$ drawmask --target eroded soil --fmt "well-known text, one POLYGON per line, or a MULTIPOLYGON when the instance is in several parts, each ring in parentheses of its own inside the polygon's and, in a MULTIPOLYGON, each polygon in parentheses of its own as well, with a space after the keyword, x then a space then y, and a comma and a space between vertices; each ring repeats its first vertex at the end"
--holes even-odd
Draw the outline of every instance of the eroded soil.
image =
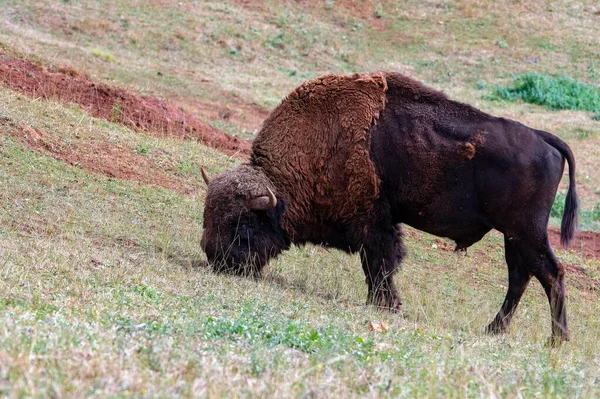
MULTIPOLYGON (((590 257, 600 259, 600 232, 590 231, 578 231, 572 245, 568 250, 585 257, 590 257)), ((552 229, 548 230, 550 242, 553 248, 561 248, 560 243, 560 231, 552 229)))
POLYGON ((0 129, 23 142, 33 149, 47 154, 70 165, 80 167, 88 171, 115 178, 135 181, 146 184, 167 188, 180 193, 189 194, 199 191, 199 187, 165 169, 157 167, 153 161, 127 147, 113 144, 100 140, 94 140, 78 141, 68 144, 52 136, 46 132, 27 126, 16 124, 6 120, 0 120, 0 129))
POLYGON ((76 104, 85 109, 93 116, 122 124, 134 129, 146 132, 153 135, 180 138, 194 138, 229 155, 238 155, 243 158, 251 151, 251 141, 233 137, 197 119, 170 103, 153 96, 142 95, 119 88, 112 87, 106 84, 92 81, 87 75, 67 67, 49 70, 28 60, 10 57, 0 52, 0 85, 34 98, 52 99, 71 104, 76 104))

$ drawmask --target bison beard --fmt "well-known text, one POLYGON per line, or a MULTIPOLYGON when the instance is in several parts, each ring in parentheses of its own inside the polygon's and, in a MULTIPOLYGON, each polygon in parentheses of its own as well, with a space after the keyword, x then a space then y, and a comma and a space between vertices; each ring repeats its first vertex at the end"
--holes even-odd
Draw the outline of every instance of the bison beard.
POLYGON ((291 244, 315 243, 359 254, 368 286, 368 303, 395 310, 402 305, 392 277, 405 254, 401 230, 402 222, 431 234, 455 240, 458 249, 466 249, 494 228, 504 234, 509 283, 505 301, 487 330, 494 333, 506 331, 520 299, 532 276, 539 280, 547 295, 551 310, 553 344, 569 338, 565 309, 564 269, 551 250, 546 230, 550 211, 566 160, 569 165, 569 186, 561 230, 561 242, 567 246, 572 239, 577 221, 578 198, 575 189, 575 162, 570 148, 557 137, 507 119, 494 117, 467 105, 450 100, 443 94, 397 73, 330 75, 303 84, 286 97, 265 122, 254 143, 250 163, 222 174, 211 181, 203 172, 208 185, 202 246, 216 270, 257 274, 268 261, 291 244))

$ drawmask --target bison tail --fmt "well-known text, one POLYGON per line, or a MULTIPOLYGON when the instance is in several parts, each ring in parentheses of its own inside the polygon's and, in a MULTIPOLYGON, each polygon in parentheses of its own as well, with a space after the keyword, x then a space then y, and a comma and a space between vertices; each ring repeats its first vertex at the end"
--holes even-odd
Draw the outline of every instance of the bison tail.
POLYGON ((569 165, 569 181, 570 179, 569 187, 565 201, 565 205, 564 212, 561 224, 561 245, 564 247, 569 247, 574 237, 576 228, 578 224, 578 214, 579 200, 576 192, 575 183, 575 165, 571 150, 567 148, 571 158, 565 156, 569 165))
POLYGON ((573 154, 570 148, 564 141, 557 137, 546 132, 538 131, 545 142, 558 150, 567 161, 569 169, 569 186, 565 202, 565 206, 561 224, 561 235, 560 242, 563 247, 569 247, 574 237, 578 222, 578 216, 579 200, 576 191, 575 168, 575 162, 573 154))

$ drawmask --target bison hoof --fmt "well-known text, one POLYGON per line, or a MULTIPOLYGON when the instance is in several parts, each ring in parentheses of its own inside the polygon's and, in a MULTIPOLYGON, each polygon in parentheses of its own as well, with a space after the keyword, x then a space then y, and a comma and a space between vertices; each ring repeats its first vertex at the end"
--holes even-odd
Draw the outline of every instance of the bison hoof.
POLYGON ((551 336, 546 343, 546 346, 553 348, 555 348, 559 347, 565 342, 569 341, 570 339, 570 334, 568 333, 562 333, 564 334, 555 335, 551 336))
POLYGON ((395 295, 379 295, 375 300, 369 299, 368 303, 375 305, 378 309, 385 310, 395 313, 401 310, 402 304, 400 298, 397 294, 395 295))
POLYGON ((493 335, 496 335, 504 333, 507 331, 507 327, 508 326, 492 322, 488 325, 486 329, 486 333, 493 335))

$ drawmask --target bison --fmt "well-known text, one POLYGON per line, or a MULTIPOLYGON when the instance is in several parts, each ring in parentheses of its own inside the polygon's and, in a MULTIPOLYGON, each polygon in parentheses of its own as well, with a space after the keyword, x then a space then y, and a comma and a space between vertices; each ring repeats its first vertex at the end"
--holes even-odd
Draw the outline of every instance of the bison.
POLYGON ((552 324, 552 343, 569 340, 565 306, 564 267, 556 258, 548 240, 547 223, 566 160, 569 166, 569 185, 561 229, 561 243, 567 245, 571 242, 577 222, 578 197, 576 193, 574 156, 567 144, 552 134, 531 128, 512 120, 489 115, 469 105, 451 100, 444 94, 398 73, 378 72, 349 75, 328 75, 302 84, 284 99, 265 121, 254 142, 250 162, 211 179, 202 171, 208 190, 205 205, 201 245, 215 270, 258 275, 268 261, 293 244, 312 243, 359 254, 368 287, 368 302, 380 307, 400 309, 401 300, 393 280, 394 273, 405 255, 401 227, 403 223, 428 233, 455 241, 457 250, 466 249, 493 229, 503 232, 509 283, 505 301, 487 330, 492 333, 505 332, 532 275, 542 284, 550 304, 552 324))

